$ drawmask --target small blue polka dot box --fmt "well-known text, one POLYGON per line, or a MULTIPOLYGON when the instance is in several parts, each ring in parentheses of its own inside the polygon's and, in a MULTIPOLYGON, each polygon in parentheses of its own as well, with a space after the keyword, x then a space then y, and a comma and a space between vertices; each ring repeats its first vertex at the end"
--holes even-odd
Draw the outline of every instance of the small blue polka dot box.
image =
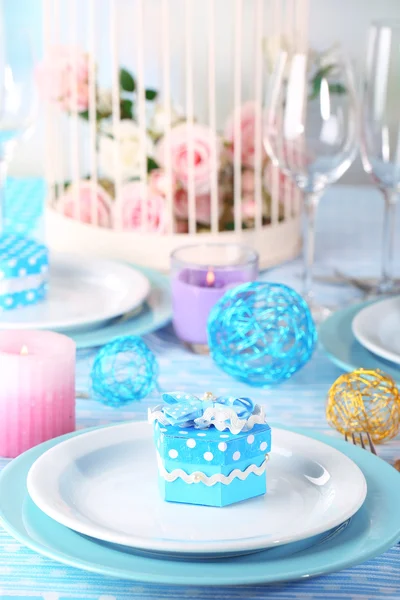
POLYGON ((149 421, 153 423, 159 474, 159 485, 162 497, 167 501, 221 507, 252 498, 266 493, 266 467, 271 446, 271 430, 266 422, 263 409, 247 398, 237 398, 230 396, 216 397, 208 392, 200 398, 183 392, 163 393, 164 403, 149 411, 149 421))
POLYGON ((34 304, 44 299, 47 291, 48 273, 48 251, 46 247, 33 240, 17 234, 6 233, 0 236, 0 311, 9 310, 34 304))

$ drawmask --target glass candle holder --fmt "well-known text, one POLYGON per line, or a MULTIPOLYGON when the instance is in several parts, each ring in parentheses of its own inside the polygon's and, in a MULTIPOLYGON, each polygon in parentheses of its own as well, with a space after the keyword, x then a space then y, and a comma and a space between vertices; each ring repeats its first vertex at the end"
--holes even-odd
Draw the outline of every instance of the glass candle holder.
POLYGON ((0 368, 2 375, 0 389, 0 456, 13 458, 32 447, 49 439, 74 431, 75 427, 75 342, 66 336, 48 331, 4 330, 0 332, 0 368))
POLYGON ((251 248, 237 244, 206 243, 180 247, 171 254, 171 265, 173 317, 173 324, 177 337, 197 353, 208 353, 207 330, 207 323, 210 311, 227 290, 243 283, 257 279, 258 273, 258 254, 251 248))

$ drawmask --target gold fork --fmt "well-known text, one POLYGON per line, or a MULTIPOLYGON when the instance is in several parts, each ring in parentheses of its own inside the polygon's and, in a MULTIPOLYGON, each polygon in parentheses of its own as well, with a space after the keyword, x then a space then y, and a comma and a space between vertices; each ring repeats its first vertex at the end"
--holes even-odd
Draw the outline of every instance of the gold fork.
POLYGON ((345 441, 350 442, 357 446, 361 446, 364 449, 369 449, 370 452, 377 455, 376 449, 371 437, 368 432, 351 432, 351 434, 345 433, 345 441), (349 438, 350 435, 350 440, 349 438), (366 437, 366 442, 365 440, 366 437), (367 440, 367 445, 366 443, 367 440))

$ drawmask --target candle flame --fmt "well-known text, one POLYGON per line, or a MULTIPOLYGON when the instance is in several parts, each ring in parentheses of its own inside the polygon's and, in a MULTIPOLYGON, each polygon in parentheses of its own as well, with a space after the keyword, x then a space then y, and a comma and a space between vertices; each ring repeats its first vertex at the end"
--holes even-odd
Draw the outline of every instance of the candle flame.
POLYGON ((21 355, 28 355, 28 347, 25 345, 23 345, 20 352, 21 355))
POLYGON ((207 285, 211 287, 214 284, 215 280, 215 275, 213 271, 211 270, 207 271, 206 280, 207 285))

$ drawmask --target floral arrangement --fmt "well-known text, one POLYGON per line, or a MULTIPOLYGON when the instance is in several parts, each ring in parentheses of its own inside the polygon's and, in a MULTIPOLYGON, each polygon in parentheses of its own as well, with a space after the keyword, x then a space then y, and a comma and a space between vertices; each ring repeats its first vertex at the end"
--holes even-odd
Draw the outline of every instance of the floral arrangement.
MULTIPOLYGON (((169 189, 173 200, 173 232, 188 233, 188 171, 189 161, 187 119, 175 106, 171 110, 171 124, 168 140, 165 134, 166 115, 156 90, 146 88, 146 135, 143 143, 136 113, 137 87, 134 75, 122 67, 119 72, 119 102, 120 118, 118 135, 116 140, 112 120, 112 95, 110 89, 101 89, 96 82, 97 157, 99 168, 97 183, 84 176, 77 182, 67 182, 52 194, 54 207, 68 217, 76 218, 78 201, 80 221, 90 224, 95 213, 98 227, 113 228, 117 224, 125 230, 165 233, 169 224, 166 209, 169 189), (115 181, 117 172, 116 157, 118 161, 118 174, 121 179, 119 215, 115 215, 115 181), (145 148, 147 159, 147 186, 143 186, 140 177, 141 154, 145 148), (165 169, 167 148, 171 150, 172 176, 168 177, 165 169), (142 223, 142 206, 146 206, 146 223, 142 223), (143 202, 143 189, 148 190, 143 202)), ((255 185, 254 148, 257 108, 255 102, 250 101, 237 108, 227 120, 222 132, 217 136, 209 127, 196 123, 192 125, 194 160, 193 166, 196 213, 196 231, 210 231, 211 211, 212 149, 217 147, 219 231, 234 229, 233 201, 234 197, 234 131, 239 120, 241 132, 241 187, 242 225, 245 229, 254 227, 256 206, 254 198, 255 185)), ((90 56, 78 49, 59 47, 38 66, 37 80, 43 99, 51 102, 66 114, 77 113, 82 120, 88 120, 90 96, 89 83, 90 56)), ((262 223, 270 223, 271 203, 270 189, 272 165, 262 149, 262 223)), ((279 218, 283 218, 283 203, 285 185, 292 185, 282 173, 279 182, 280 213, 279 218)))

